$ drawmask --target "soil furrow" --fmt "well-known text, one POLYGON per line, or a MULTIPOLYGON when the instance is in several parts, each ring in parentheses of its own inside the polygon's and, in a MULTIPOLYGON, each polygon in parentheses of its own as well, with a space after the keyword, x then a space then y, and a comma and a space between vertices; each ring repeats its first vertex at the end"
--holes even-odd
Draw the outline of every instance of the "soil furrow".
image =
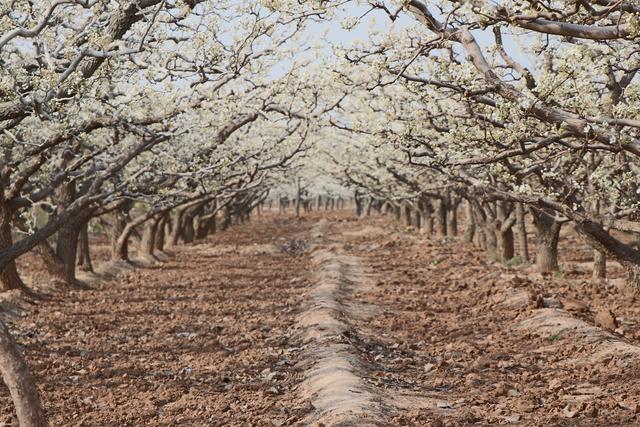
POLYGON ((306 295, 307 306, 298 318, 298 333, 305 347, 303 366, 305 370, 302 391, 303 397, 311 400, 314 411, 307 419, 307 424, 318 425, 381 425, 383 419, 380 404, 381 398, 376 395, 376 390, 364 381, 364 367, 356 349, 349 338, 351 334, 350 322, 353 315, 350 311, 349 301, 355 292, 368 285, 358 258, 346 254, 341 244, 330 240, 327 236, 327 222, 320 222, 313 230, 313 239, 311 251, 311 260, 313 267, 312 286, 306 295))

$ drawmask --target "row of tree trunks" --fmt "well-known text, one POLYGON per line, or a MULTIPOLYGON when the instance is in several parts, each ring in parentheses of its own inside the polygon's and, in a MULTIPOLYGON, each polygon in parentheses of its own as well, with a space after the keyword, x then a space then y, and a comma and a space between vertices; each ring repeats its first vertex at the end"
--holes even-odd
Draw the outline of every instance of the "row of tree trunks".
MULTIPOLYGON (((465 227, 463 241, 475 244, 486 250, 497 260, 506 262, 518 256, 521 262, 530 263, 530 255, 527 234, 526 217, 527 211, 524 205, 520 203, 502 201, 482 202, 475 199, 468 199, 464 204, 465 227)), ((392 212, 398 221, 403 221, 404 225, 423 228, 427 234, 438 237, 455 236, 458 232, 458 219, 459 205, 462 200, 447 193, 439 196, 421 198, 414 204, 407 201, 402 205, 386 202, 383 213, 392 212)), ((564 221, 557 219, 552 213, 536 208, 528 208, 534 226, 536 245, 535 261, 538 271, 544 274, 553 273, 559 270, 558 253, 559 236, 564 221)), ((594 249, 593 279, 598 281, 606 278, 606 260, 605 251, 601 249, 594 249)))
MULTIPOLYGON (((471 198, 464 203, 465 230, 462 239, 466 242, 472 242, 489 252, 497 261, 506 262, 518 256, 521 262, 529 262, 530 258, 527 234, 526 217, 527 211, 522 204, 498 200, 485 202, 471 198)), ((387 203, 384 212, 392 211, 397 220, 409 225, 424 229, 426 233, 440 238, 458 235, 458 215, 463 198, 445 193, 439 196, 423 197, 415 203, 406 202, 402 205, 387 203)), ((547 212, 537 209, 529 209, 536 235, 536 265, 539 271, 546 274, 557 271, 559 267, 558 258, 558 242, 562 223, 547 212)), ((594 277, 604 277, 604 259, 599 259, 597 254, 594 266, 594 277)))
MULTIPOLYGON (((280 195, 277 200, 279 212, 279 215, 285 215, 289 207, 293 206, 296 216, 299 217, 302 212, 312 212, 314 205, 317 210, 328 210, 343 209, 345 205, 345 200, 341 197, 334 197, 326 195, 325 196, 319 195, 315 198, 307 197, 307 192, 296 180, 296 194, 292 201, 287 195, 280 195)), ((368 198, 364 207, 363 206, 364 201, 354 197, 357 209, 360 202, 360 212, 359 216, 364 212, 370 212, 371 204, 372 202, 375 209, 376 199, 368 198)), ((264 202, 260 202, 256 207, 256 213, 260 214, 264 202)), ((267 203, 270 210, 273 206, 273 199, 269 199, 267 203)), ((383 203, 380 201, 379 206, 383 203)))

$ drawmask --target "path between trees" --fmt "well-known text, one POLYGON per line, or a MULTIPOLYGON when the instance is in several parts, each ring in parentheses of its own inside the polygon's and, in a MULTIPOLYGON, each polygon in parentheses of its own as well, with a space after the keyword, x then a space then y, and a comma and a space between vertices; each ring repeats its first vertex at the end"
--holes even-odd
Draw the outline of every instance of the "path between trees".
MULTIPOLYGON (((633 425, 638 421, 640 352, 636 308, 616 308, 618 331, 606 331, 595 317, 606 301, 615 305, 618 297, 584 287, 568 287, 569 279, 556 278, 536 279, 524 268, 510 268, 489 262, 477 249, 458 243, 436 241, 396 227, 387 217, 355 222, 339 215, 320 220, 281 219, 270 215, 216 234, 205 243, 183 247, 164 263, 128 270, 118 279, 93 285, 93 289, 61 292, 8 320, 14 336, 21 345, 38 384, 50 425, 180 425, 259 426, 310 425, 466 425, 470 424, 559 425, 633 425), (574 301, 571 311, 552 308, 555 300, 574 301)), ((7 390, 1 389, 2 422, 11 424, 15 418, 7 390)))

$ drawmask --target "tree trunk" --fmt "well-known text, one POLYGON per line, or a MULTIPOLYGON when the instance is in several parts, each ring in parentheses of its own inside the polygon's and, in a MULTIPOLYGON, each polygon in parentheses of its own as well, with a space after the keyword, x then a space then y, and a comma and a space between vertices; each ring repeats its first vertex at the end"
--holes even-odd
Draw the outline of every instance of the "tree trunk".
POLYGON ((536 228, 536 264, 539 272, 544 273, 554 272, 558 270, 558 245, 559 235, 562 223, 558 222, 551 216, 543 211, 538 211, 532 210, 533 221, 536 228))
POLYGON ((408 204, 410 203, 405 203, 404 206, 404 212, 405 226, 407 227, 411 227, 412 225, 411 210, 411 206, 408 204))
POLYGON ((207 220, 208 226, 208 235, 215 234, 217 231, 217 213, 212 213, 210 217, 207 220))
POLYGON ((206 223, 202 218, 202 216, 198 214, 193 217, 194 242, 195 241, 200 240, 204 238, 206 235, 206 223))
POLYGON ((4 323, 0 322, 0 369, 4 381, 10 393, 15 407, 19 425, 25 427, 45 427, 47 423, 34 380, 23 357, 19 351, 15 342, 4 323))
POLYGON ((62 278, 65 284, 73 285, 78 283, 75 273, 76 265, 78 242, 80 228, 77 222, 75 221, 62 226, 58 232, 56 247, 56 253, 58 257, 63 264, 63 271, 64 273, 62 278))
POLYGON ((475 244, 480 248, 484 250, 488 249, 487 248, 487 242, 485 233, 483 228, 479 227, 477 227, 475 232, 474 239, 475 244))
POLYGON ((193 231, 193 240, 198 240, 206 237, 207 231, 207 226, 206 222, 201 219, 205 215, 206 201, 192 208, 192 222, 191 220, 193 231))
POLYGON ((372 197, 368 197, 370 198, 368 199, 365 211, 365 213, 368 218, 371 214, 371 212, 373 205, 374 201, 372 197))
POLYGON ((505 262, 513 258, 515 254, 514 247, 514 235, 511 227, 510 227, 497 230, 498 242, 498 253, 502 262, 505 262))
POLYGON ((176 209, 175 215, 172 221, 171 233, 169 237, 169 246, 173 247, 177 246, 182 233, 183 217, 187 208, 183 207, 176 209))
POLYGON ((591 220, 582 218, 574 219, 575 228, 578 233, 585 238, 592 247, 603 252, 609 257, 619 262, 626 271, 627 275, 626 279, 626 283, 630 290, 637 294, 640 293, 640 251, 614 237, 600 224, 591 220))
POLYGON ((73 223, 65 224, 58 232, 55 251, 46 239, 38 245, 38 251, 42 259, 46 266, 48 274, 53 278, 67 285, 74 286, 80 285, 80 282, 76 279, 75 272, 78 242, 79 226, 75 225, 78 222, 74 221, 73 223))
POLYGON ((485 249, 489 252, 490 256, 497 260, 498 257, 498 240, 496 234, 496 230, 494 225, 488 222, 483 228, 484 233, 485 249))
POLYGON ((481 230, 476 230, 481 232, 479 236, 483 248, 489 253, 491 257, 497 259, 498 241, 496 234, 495 217, 491 210, 491 206, 483 206, 479 202, 475 204, 476 222, 481 230))
POLYGON ((505 262, 513 258, 515 254, 514 239, 513 226, 516 220, 516 213, 512 205, 504 201, 497 201, 496 204, 496 221, 495 219, 496 234, 498 241, 498 256, 500 261, 505 262))
POLYGON ((154 254, 155 246, 155 241, 159 224, 161 217, 154 217, 148 220, 144 228, 141 243, 140 249, 141 253, 144 257, 155 259, 156 258, 154 254))
POLYGON ((424 196, 419 202, 419 206, 421 213, 422 220, 422 224, 424 228, 427 235, 432 235, 434 231, 433 207, 430 201, 424 196))
POLYGON ((592 277, 594 281, 599 282, 606 278, 606 255, 604 252, 594 248, 593 255, 594 253, 593 268, 593 272, 592 277))
POLYGON ((81 271, 94 272, 91 259, 90 250, 88 227, 88 221, 83 224, 80 230, 78 245, 78 250, 77 265, 81 271))
POLYGON ((359 218, 362 216, 363 210, 362 199, 357 189, 354 193, 355 213, 356 217, 359 218))
POLYGON ((163 251, 164 250, 166 234, 165 231, 169 215, 170 214, 166 213, 162 215, 162 216, 159 222, 158 226, 156 230, 155 243, 155 249, 159 251, 163 251))
POLYGON ((296 218, 300 218, 300 209, 302 201, 302 195, 301 180, 299 177, 296 182, 297 186, 296 187, 296 199, 295 208, 296 218))
POLYGON ((195 240, 200 240, 205 239, 209 235, 210 229, 210 220, 206 219, 202 216, 198 215, 194 221, 195 236, 195 240))
MULTIPOLYGON (((40 246, 40 253, 42 256, 49 274, 54 278, 67 285, 73 286, 80 284, 75 275, 76 271, 77 254, 79 234, 84 224, 89 216, 85 218, 80 217, 72 218, 59 228, 57 233, 55 251, 51 247, 48 242, 42 242, 40 246)), ((76 194, 75 183, 71 182, 62 185, 56 189, 53 199, 58 206, 58 209, 63 209, 68 206, 75 200, 76 194)))
POLYGON ((445 201, 440 198, 435 198, 435 230, 437 237, 443 237, 447 236, 447 207, 445 201))
POLYGON ((185 243, 191 243, 194 241, 195 237, 194 219, 198 212, 200 211, 201 205, 187 210, 183 217, 183 221, 181 237, 185 243))
POLYGON ((232 218, 232 214, 228 206, 224 208, 223 213, 223 217, 221 227, 222 231, 228 229, 231 224, 232 218))
POLYGON ((127 225, 123 230, 121 234, 118 238, 116 242, 115 247, 112 254, 112 260, 125 261, 129 262, 129 239, 131 234, 134 228, 127 225))
POLYGON ((15 260, 13 260, 7 264, 7 266, 0 273, 0 291, 7 291, 15 289, 27 290, 26 286, 20 277, 16 267, 15 260))
POLYGON ((516 211, 516 232, 518 245, 518 252, 523 262, 527 263, 530 261, 528 245, 527 236, 525 216, 525 211, 524 206, 520 203, 516 203, 515 207, 516 211))
POLYGON ((111 260, 121 259, 118 252, 117 243, 126 225, 128 216, 128 212, 130 208, 129 203, 121 209, 114 212, 112 216, 112 226, 110 231, 111 235, 110 237, 111 243, 111 260))
POLYGON ((448 195, 448 200, 446 205, 447 209, 447 234, 450 236, 458 236, 458 207, 460 202, 459 199, 452 195, 448 195))
MULTIPOLYGON (((27 290, 26 286, 19 276, 16 265, 15 260, 11 260, 7 265, 0 273, 0 291, 6 291, 16 289, 20 289, 27 290)), ((11 219, 12 213, 8 206, 1 207, 0 218, 0 248, 10 247, 13 243, 11 224, 11 219)), ((4 191, 1 188, 0 186, 0 191, 4 191)))
POLYGON ((465 202, 465 210, 466 224, 465 231, 463 237, 463 241, 467 243, 472 243, 476 232, 475 220, 473 212, 473 207, 470 201, 465 202))
POLYGON ((413 224, 417 230, 421 229, 422 225, 422 219, 421 214, 419 209, 414 209, 413 212, 413 224))

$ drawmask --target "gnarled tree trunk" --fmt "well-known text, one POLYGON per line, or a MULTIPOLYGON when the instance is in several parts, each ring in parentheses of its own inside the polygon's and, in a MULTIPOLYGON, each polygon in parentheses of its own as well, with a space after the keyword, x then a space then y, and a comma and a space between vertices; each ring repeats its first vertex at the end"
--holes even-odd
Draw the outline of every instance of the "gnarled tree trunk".
MULTIPOLYGON (((16 289, 21 289, 26 290, 26 286, 19 276, 16 266, 15 260, 11 260, 1 272, 0 270, 0 291, 6 291, 16 289)), ((11 226, 11 222, 12 212, 8 205, 4 204, 4 206, 0 206, 0 249, 11 246, 13 242, 11 226)), ((0 191, 4 190, 0 187, 0 191)))
POLYGON ((465 231, 463 237, 463 241, 469 243, 473 243, 476 232, 475 220, 473 212, 473 207, 470 201, 465 202, 465 210, 466 224, 465 231))
POLYGON ((80 270, 83 271, 93 272, 93 268, 91 259, 89 239, 88 226, 88 221, 81 227, 80 231, 78 243, 78 248, 77 265, 80 270))
POLYGON ((517 239, 518 253, 523 261, 528 263, 530 259, 528 246, 524 206, 520 203, 516 203, 515 207, 516 213, 516 233, 517 239))
POLYGON ((175 214, 173 218, 171 228, 171 232, 169 238, 169 246, 173 247, 177 246, 182 233, 183 219, 186 209, 186 207, 180 207, 175 210, 175 214))
POLYGON ((515 254, 514 243, 514 235, 511 227, 506 227, 508 228, 501 227, 496 234, 498 238, 498 253, 501 261, 505 262, 513 258, 515 254))
POLYGON ((358 190, 355 190, 354 193, 355 213, 356 217, 359 218, 362 216, 363 210, 363 203, 361 195, 358 190))
POLYGON ((513 226, 516 220, 516 214, 514 210, 509 211, 510 207, 509 204, 503 201, 498 201, 496 204, 496 211, 497 217, 495 221, 496 233, 498 240, 498 256, 501 261, 505 262, 513 258, 515 254, 513 226))
POLYGON ((140 250, 141 253, 144 257, 152 259, 156 259, 154 252, 156 246, 155 241, 157 234, 157 230, 162 217, 158 215, 148 220, 144 228, 141 241, 140 250))
POLYGON ((443 237, 447 236, 447 226, 448 208, 446 202, 443 198, 435 198, 435 231, 437 237, 443 237))
MULTIPOLYGON (((80 216, 72 218, 59 228, 56 238, 55 252, 51 247, 47 241, 40 243, 40 253, 47 268, 48 273, 57 280, 67 285, 80 285, 76 277, 76 266, 79 234, 83 226, 90 216, 87 212, 85 217, 80 216)), ((71 204, 76 199, 76 193, 75 182, 70 182, 60 186, 55 192, 54 199, 60 210, 71 204)))
POLYGON ((399 222, 401 221, 401 207, 397 205, 395 205, 393 206, 395 219, 398 223, 399 222))
POLYGON ((373 206, 374 200, 372 197, 368 197, 370 198, 368 199, 365 211, 367 217, 371 215, 371 211, 373 206))
POLYGON ((413 212, 413 224, 417 230, 421 229, 422 225, 422 220, 421 213, 419 209, 414 209, 413 212))
POLYGON ((405 202, 404 207, 404 212, 405 226, 410 227, 412 226, 411 205, 407 202, 405 202))
POLYGON ((578 219, 575 223, 575 228, 587 241, 595 249, 603 252, 620 263, 626 271, 627 275, 627 285, 636 293, 640 293, 640 251, 615 238, 600 224, 587 219, 578 219))
POLYGON ((34 380, 23 357, 19 351, 15 342, 4 323, 0 321, 0 369, 4 381, 9 391, 13 401, 20 426, 27 427, 45 427, 47 423, 34 380))
POLYGON ((423 220, 423 224, 425 231, 428 235, 432 235, 434 231, 434 218, 433 211, 434 213, 433 207, 431 203, 428 199, 424 198, 421 201, 420 206, 423 220))
POLYGON ((64 273, 62 278, 65 283, 70 285, 77 284, 77 280, 75 274, 79 233, 80 229, 77 222, 74 221, 63 226, 58 232, 56 247, 56 253, 63 265, 63 271, 64 273))
POLYGON ((536 264, 539 272, 544 273, 556 272, 559 268, 558 261, 558 241, 562 223, 556 220, 550 215, 544 211, 531 209, 534 224, 536 228, 536 264))
POLYGON ((483 207, 480 202, 476 202, 475 205, 476 223, 479 229, 475 230, 477 235, 478 233, 481 240, 481 246, 488 251, 491 257, 497 258, 498 243, 496 233, 495 218, 491 210, 491 206, 487 206, 483 207))
POLYGON ((122 248, 118 248, 118 241, 127 223, 129 216, 128 212, 131 208, 131 203, 127 203, 122 207, 112 213, 112 221, 110 233, 111 253, 111 259, 113 260, 122 259, 122 253, 118 253, 124 249, 128 254, 128 248, 122 248))
POLYGON ((162 215, 162 216, 159 222, 158 226, 156 230, 155 243, 155 249, 159 251, 163 251, 164 250, 166 234, 165 229, 166 229, 169 215, 170 214, 166 213, 162 215))
POLYGON ((183 222, 181 232, 181 237, 185 243, 191 243, 195 240, 195 236, 194 219, 196 214, 199 210, 200 206, 194 207, 196 208, 187 209, 183 217, 183 222))
POLYGON ((446 207, 447 209, 447 234, 450 236, 458 236, 458 210, 459 204, 461 199, 457 195, 449 193, 447 197, 446 207))
POLYGON ((606 278, 606 254, 602 251, 594 248, 593 255, 594 253, 593 266, 593 270, 592 277, 594 281, 600 282, 606 278))

